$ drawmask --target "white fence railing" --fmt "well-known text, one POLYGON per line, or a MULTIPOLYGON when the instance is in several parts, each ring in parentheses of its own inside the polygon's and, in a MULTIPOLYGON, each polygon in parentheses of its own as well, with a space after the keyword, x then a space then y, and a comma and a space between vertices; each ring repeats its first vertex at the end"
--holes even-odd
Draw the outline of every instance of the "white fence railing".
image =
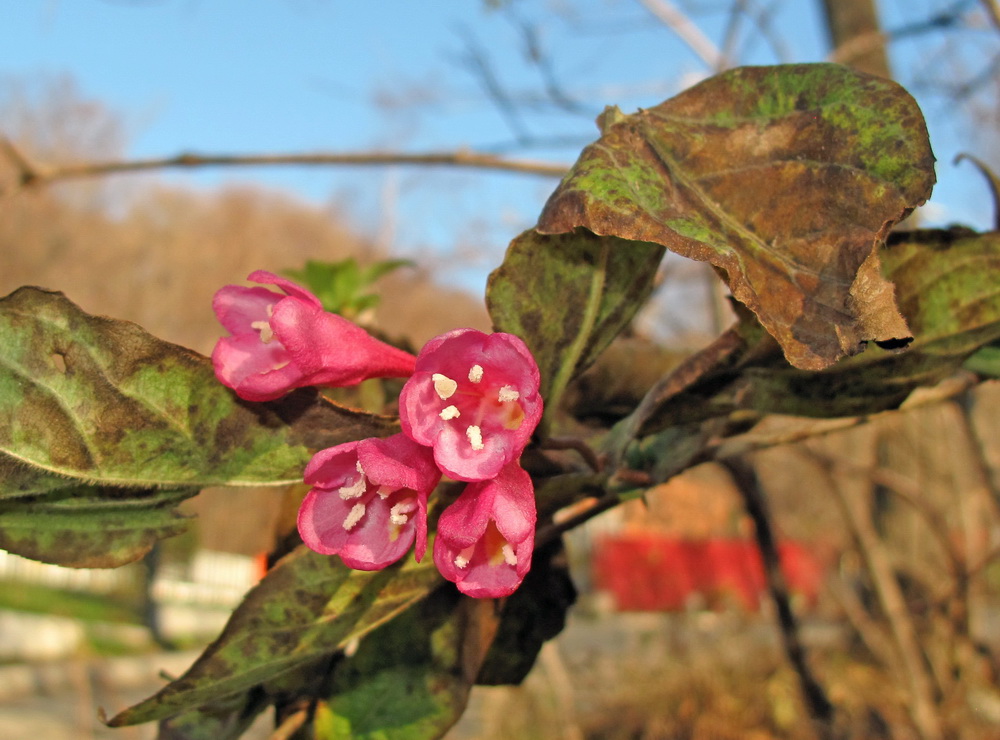
MULTIPOLYGON (((196 552, 189 563, 182 565, 166 564, 159 569, 151 592, 156 601, 197 605, 232 606, 238 603, 247 590, 259 580, 260 570, 257 560, 251 557, 205 550, 196 552)), ((62 567, 38 562, 0 550, 0 581, 31 583, 57 588, 105 594, 135 586, 140 575, 136 568, 98 569, 79 569, 62 567)))
POLYGON ((84 569, 68 568, 39 562, 25 558, 0 550, 0 579, 30 583, 71 590, 87 591, 104 594, 126 587, 135 582, 135 573, 121 569, 84 569))

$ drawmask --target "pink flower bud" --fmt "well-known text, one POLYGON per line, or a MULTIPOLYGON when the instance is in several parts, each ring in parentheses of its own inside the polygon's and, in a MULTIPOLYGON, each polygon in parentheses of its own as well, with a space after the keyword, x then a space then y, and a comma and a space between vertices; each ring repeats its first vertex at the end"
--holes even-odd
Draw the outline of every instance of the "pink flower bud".
POLYGON ((456 501, 441 513, 433 552, 435 564, 443 576, 456 584, 459 590, 470 596, 478 598, 508 596, 516 590, 530 568, 534 543, 536 516, 533 485, 530 476, 516 463, 507 464, 493 480, 470 483, 456 501))
POLYGON ((430 451, 402 435, 398 434, 384 439, 371 438, 322 450, 313 457, 304 473, 305 482, 313 487, 305 497, 298 514, 298 529, 304 543, 313 550, 322 554, 339 555, 348 567, 363 570, 379 570, 400 559, 416 541, 415 555, 418 562, 423 557, 427 542, 427 498, 442 476, 434 464, 430 451))
POLYGON ((249 274, 248 281, 277 285, 285 294, 260 287, 225 286, 216 293, 212 304, 219 320, 232 335, 219 340, 211 356, 218 380, 248 401, 266 401, 276 399, 295 388, 307 386, 350 386, 372 377, 407 377, 412 373, 415 359, 412 355, 380 341, 343 317, 324 311, 320 302, 313 294, 290 281, 268 272, 259 270, 249 274))
POLYGON ((457 480, 476 481, 494 478, 504 466, 520 457, 542 415, 543 403, 539 394, 540 376, 537 364, 523 341, 515 335, 504 333, 487 334, 473 329, 457 329, 432 339, 419 353, 414 373, 404 386, 400 396, 400 415, 403 432, 420 444, 433 447, 435 460, 443 472, 457 480))

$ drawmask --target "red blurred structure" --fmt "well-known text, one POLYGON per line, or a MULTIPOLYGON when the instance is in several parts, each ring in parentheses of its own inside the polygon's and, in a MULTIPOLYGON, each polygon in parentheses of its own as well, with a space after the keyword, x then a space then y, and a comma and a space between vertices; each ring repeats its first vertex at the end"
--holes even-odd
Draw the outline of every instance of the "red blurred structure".
MULTIPOLYGON (((593 562, 595 586, 614 595, 618 609, 622 611, 682 611, 694 596, 700 596, 711 609, 735 604, 752 611, 759 609, 761 597, 767 589, 760 553, 753 541, 735 538, 717 538, 685 540, 647 533, 634 533, 604 537, 597 543, 593 562)), ((779 555, 790 592, 806 599, 810 606, 815 604, 822 583, 824 567, 820 559, 799 543, 785 542, 779 546, 779 555)))

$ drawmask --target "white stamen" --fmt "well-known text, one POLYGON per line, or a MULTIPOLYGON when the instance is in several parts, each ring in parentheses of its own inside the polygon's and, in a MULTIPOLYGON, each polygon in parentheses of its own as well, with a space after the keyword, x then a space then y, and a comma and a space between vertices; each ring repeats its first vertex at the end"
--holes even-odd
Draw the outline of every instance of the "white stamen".
POLYGON ((366 509, 365 503, 357 503, 352 508, 345 520, 343 525, 345 530, 350 531, 360 520, 364 516, 366 509))
POLYGON ((417 507, 416 503, 412 501, 403 501, 396 504, 390 509, 390 520, 395 524, 401 526, 406 524, 409 520, 409 514, 413 512, 417 507))
POLYGON ((356 468, 359 474, 358 478, 351 484, 338 489, 338 493, 343 500, 348 500, 359 497, 364 494, 367 487, 367 483, 364 471, 359 460, 356 464, 356 468))
POLYGON ((377 493, 381 499, 385 499, 393 493, 393 489, 392 489, 387 486, 381 486, 377 491, 377 493))
POLYGON ((458 568, 463 569, 467 566, 469 562, 467 558, 463 557, 462 555, 455 556, 454 563, 458 568))
POLYGON ((484 371, 481 365, 476 364, 471 367, 469 372, 468 379, 474 383, 478 383, 482 380, 484 371))
MULTIPOLYGON (((273 331, 269 323, 266 319, 265 321, 257 321, 251 322, 251 328, 259 331, 262 343, 266 344, 273 340, 274 336, 273 331)), ((266 314, 269 321, 273 314, 273 304, 266 307, 266 314)))
POLYGON ((485 447, 480 427, 471 424, 466 431, 466 435, 474 451, 475 450, 481 450, 485 447))
POLYGON ((458 408, 454 405, 450 405, 441 411, 439 415, 441 419, 446 421, 460 417, 460 412, 458 408))
POLYGON ((501 548, 505 563, 511 566, 516 566, 518 561, 511 545, 508 543, 502 546, 501 548))
POLYGON ((445 400, 451 397, 457 389, 457 382, 440 373, 433 373, 432 378, 434 386, 436 392, 441 399, 445 400))
POLYGON ((266 344, 273 340, 273 331, 268 321, 255 321, 251 323, 251 328, 259 331, 262 343, 266 344))
POLYGON ((509 385, 505 385, 499 389, 498 400, 501 402, 507 402, 519 400, 519 392, 509 385))

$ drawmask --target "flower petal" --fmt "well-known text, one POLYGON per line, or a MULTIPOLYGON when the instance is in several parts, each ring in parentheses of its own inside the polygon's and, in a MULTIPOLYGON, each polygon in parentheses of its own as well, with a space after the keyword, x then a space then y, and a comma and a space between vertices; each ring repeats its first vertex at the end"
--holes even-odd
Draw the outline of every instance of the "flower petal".
POLYGON ((287 295, 291 296, 322 309, 322 303, 314 294, 292 281, 265 270, 257 270, 248 275, 247 280, 252 282, 275 285, 284 291, 287 295))
POLYGON ((499 333, 489 335, 474 329, 459 329, 439 336, 427 343, 418 356, 414 372, 401 391, 399 406, 402 431, 419 443, 434 447, 436 464, 452 478, 471 482, 492 478, 505 466, 520 457, 542 415, 543 403, 539 392, 540 374, 537 366, 523 341, 511 334, 499 333))
POLYGON ((290 358, 284 348, 277 342, 263 344, 255 333, 219 338, 212 354, 212 360, 216 375, 220 382, 234 390, 243 399, 258 402, 273 400, 282 396, 301 383, 302 375, 298 367, 290 363, 290 358))
POLYGON ((380 569, 399 559, 416 542, 415 555, 419 561, 427 548, 427 497, 442 476, 433 463, 430 450, 399 434, 385 439, 368 439, 344 444, 318 452, 307 465, 304 478, 312 487, 299 510, 298 529, 304 543, 317 552, 339 556, 350 567, 363 570, 380 569))
POLYGON ((259 287, 245 287, 233 285, 228 285, 219 289, 213 297, 212 306, 220 323, 233 335, 255 333, 252 324, 259 321, 266 321, 270 318, 266 309, 286 297, 278 293, 259 287))
POLYGON ((509 595, 516 589, 530 568, 533 549, 536 517, 532 479, 516 462, 504 468, 496 479, 469 484, 455 502, 441 513, 434 548, 435 564, 446 579, 453 581, 462 592, 475 597, 496 597, 509 595))
POLYGON ((308 384, 338 386, 355 385, 368 378, 383 377, 407 377, 412 373, 416 358, 411 354, 375 339, 363 329, 344 318, 290 297, 276 305, 271 320, 271 325, 276 336, 288 350, 294 362, 301 367, 308 384))

